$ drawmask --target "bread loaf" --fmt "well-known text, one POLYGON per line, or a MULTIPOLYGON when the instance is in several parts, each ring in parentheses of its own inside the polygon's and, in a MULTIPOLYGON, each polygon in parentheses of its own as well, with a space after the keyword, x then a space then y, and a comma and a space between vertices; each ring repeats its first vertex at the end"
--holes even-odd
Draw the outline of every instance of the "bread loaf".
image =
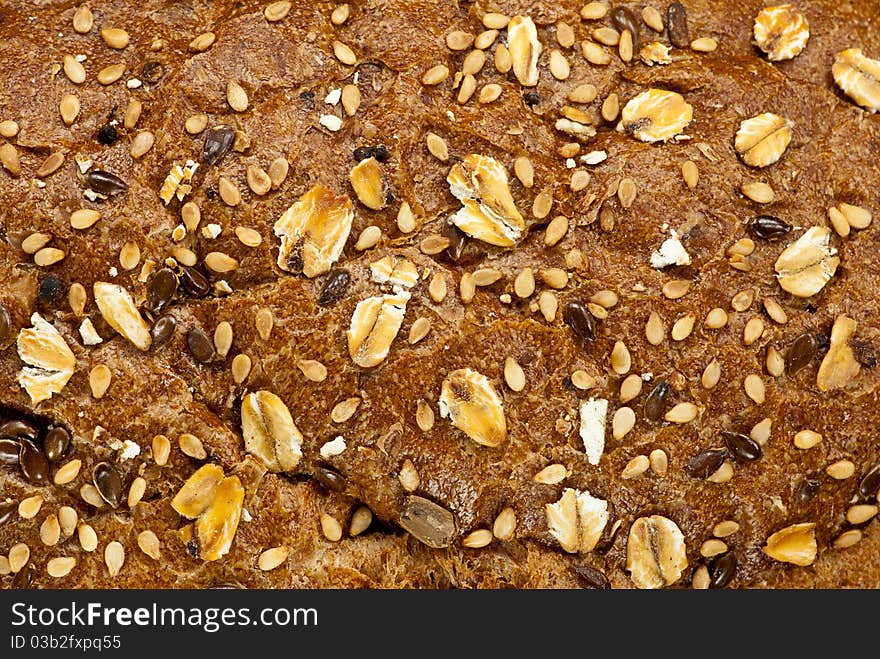
POLYGON ((232 585, 248 588, 695 588, 878 587, 880 448, 877 429, 880 262, 877 246, 880 134, 880 3, 809 0, 767 9, 759 1, 655 4, 604 2, 287 2, 95 2, 5 5, 0 11, 0 52, 5 63, 0 105, 0 578, 3 588, 182 588, 232 585))

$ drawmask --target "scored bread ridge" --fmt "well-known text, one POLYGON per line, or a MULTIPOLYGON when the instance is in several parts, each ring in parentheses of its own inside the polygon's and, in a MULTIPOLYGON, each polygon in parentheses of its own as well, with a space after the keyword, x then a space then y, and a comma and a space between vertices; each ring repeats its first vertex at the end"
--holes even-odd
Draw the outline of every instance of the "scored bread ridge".
MULTIPOLYGON (((870 363, 880 325, 872 311, 880 285, 875 223, 832 224, 828 209, 846 204, 878 213, 876 158, 880 121, 835 86, 830 73, 836 54, 851 47, 880 58, 880 36, 869 28, 880 2, 862 2, 846 15, 831 1, 795 5, 809 20, 810 40, 795 58, 771 64, 751 41, 761 2, 740 3, 729 13, 697 0, 685 3, 690 38, 713 37, 717 50, 672 48, 670 64, 623 63, 614 45, 607 65, 588 63, 580 46, 614 18, 581 19, 582 2, 529 3, 541 49, 536 87, 497 70, 504 30, 488 45, 472 99, 463 97, 454 75, 482 57, 451 46, 487 31, 484 6, 409 2, 353 3, 346 17, 314 3, 295 3, 281 20, 268 20, 263 2, 216 2, 196 17, 177 2, 159 2, 149 18, 135 16, 121 3, 89 2, 94 24, 84 35, 72 30, 76 7, 2 11, 50 38, 0 28, 11 93, 0 99, 0 119, 19 124, 11 137, 21 174, 6 155, 0 175, 0 298, 11 328, 0 340, 0 422, 23 416, 69 429, 74 447, 52 467, 48 485, 30 483, 15 464, 0 467, 0 504, 43 496, 38 514, 0 523, 0 556, 22 541, 30 547, 30 581, 38 587, 551 587, 665 585, 685 588, 723 577, 718 556, 735 555, 735 570, 725 583, 737 587, 879 587, 877 522, 847 522, 862 476, 880 460, 877 430, 863 412, 878 404, 877 373, 870 363), (450 230, 447 221, 464 207, 447 180, 451 168, 473 153, 499 162, 525 231, 501 248, 450 230), (203 463, 217 464, 245 488, 241 518, 227 554, 203 561, 171 499, 203 463), (311 269, 293 244, 281 269, 273 224, 318 183, 351 200, 354 216, 344 249, 311 269), (244 450, 241 398, 262 390, 283 400, 299 433, 301 457, 287 474, 269 472, 244 450), (36 312, 53 325, 76 356, 75 372, 61 389, 35 407, 17 379, 23 365, 15 341, 36 312), (651 145, 616 129, 620 108, 650 88, 675 91, 694 113, 673 138, 651 145), (168 341, 118 335, 93 298, 96 281, 121 285, 148 323, 163 314, 177 321, 168 341), (782 286, 774 266, 783 249, 813 226, 831 226, 830 251, 801 266, 823 272, 818 291, 782 286), (747 165, 763 134, 738 151, 733 140, 744 121, 765 113, 781 116, 794 127, 778 160, 762 169, 747 165), (143 266, 149 258, 159 270, 168 258, 197 260, 208 290, 191 283, 155 312, 143 266), (787 548, 762 551, 771 535, 799 523, 813 523, 818 555, 805 568, 776 560, 787 548), (855 321, 844 386, 825 391, 816 384, 820 361, 838 348, 831 328, 841 316, 855 321), (125 486, 119 509, 88 504, 82 491, 100 461, 112 462, 125 486), (98 537, 98 550, 85 552, 76 532, 50 545, 41 525, 68 505, 98 537), (88 181, 78 160, 120 176, 128 189, 101 202, 83 197, 88 181), (628 536, 637 519, 680 530, 655 552, 638 552, 628 536), (796 373, 770 365, 774 349, 784 361, 798 336, 814 336, 813 357, 796 373), (597 541, 591 506, 562 505, 569 490, 607 501, 608 521, 597 541), (192 160, 200 166, 167 205, 158 193, 173 167, 192 160), (229 150, 213 163, 203 162, 205 133, 231 126, 229 150), (438 514, 433 504, 452 514, 452 527, 423 529, 410 523, 413 508, 438 514), (765 417, 772 427, 756 461, 741 457, 754 447, 721 431, 758 436, 765 417), (104 26, 123 27, 132 39, 120 54, 98 36, 104 26), (602 431, 579 413, 589 399, 609 401, 602 431), (776 235, 761 238, 748 225, 760 214, 784 220, 776 235), (123 543, 126 563, 111 577, 103 550, 112 541, 123 543), (770 185, 775 201, 764 206, 740 191, 750 181, 770 185), (63 94, 77 94, 81 110, 68 128, 58 111, 63 94), (282 566, 263 572, 260 554, 282 545, 290 550, 282 566), (84 83, 50 68, 83 54, 84 83), (588 139, 557 130, 560 116, 597 129, 588 139), (70 213, 94 207, 101 217, 88 228, 71 228, 70 213), (129 68, 117 82, 101 85, 95 76, 124 58, 129 68), (66 576, 49 576, 46 562, 66 555, 78 561, 66 576), (57 469, 74 458, 83 462, 72 482, 53 484, 57 469), (373 156, 380 175, 350 181, 352 167, 373 156), (369 328, 351 329, 355 308, 370 297, 369 328), (662 246, 672 236, 687 256, 664 265, 662 246), (719 550, 712 531, 726 519, 739 525, 719 550), (796 448, 792 438, 806 428, 822 435, 811 449, 796 448), (423 74, 440 63, 453 72, 437 85, 423 83, 423 74), (605 432, 597 465, 585 451, 585 439, 605 432), (375 517, 365 533, 350 533, 362 505, 375 517), (36 178, 49 153, 64 152, 62 167, 36 178), (168 464, 155 464, 157 434, 171 442, 168 464), (158 561, 137 541, 146 530, 159 538, 158 561), (654 568, 665 552, 682 568, 674 577, 654 568), (580 84, 596 88, 589 103, 566 100, 580 84), (87 346, 81 326, 87 316, 103 341, 87 346), (832 545, 853 528, 865 537, 847 549, 832 545), (565 216, 568 229, 551 241, 547 222, 565 216), (660 317, 662 341, 645 334, 652 311, 660 317), (130 509, 126 500, 137 478, 145 480, 141 497, 130 509), (659 417, 652 412, 661 380, 669 386, 659 417), (723 328, 703 322, 716 307, 725 311, 723 328), (579 303, 592 320, 571 322, 571 303, 579 303), (127 127, 133 98, 143 105, 134 127, 127 127), (75 283, 85 290, 84 311, 77 313, 75 283), (447 532, 451 546, 435 549, 429 545, 447 532), (557 68, 560 54, 571 67, 567 77, 557 68)), ((639 44, 670 39, 639 21, 639 44)), ((492 9, 514 16, 522 3, 497 2, 492 9)), ((3 585, 20 585, 25 577, 5 574, 3 585)))

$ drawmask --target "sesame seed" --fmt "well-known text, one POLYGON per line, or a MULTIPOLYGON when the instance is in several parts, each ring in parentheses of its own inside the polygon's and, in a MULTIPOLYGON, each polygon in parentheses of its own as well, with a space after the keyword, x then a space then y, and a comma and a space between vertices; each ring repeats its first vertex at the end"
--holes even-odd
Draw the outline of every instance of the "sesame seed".
POLYGON ((645 473, 650 468, 650 462, 648 457, 644 455, 638 455, 629 461, 622 471, 621 476, 622 479, 627 480, 638 477, 645 473))
POLYGON ((833 463, 826 468, 826 474, 837 480, 844 480, 852 477, 855 472, 855 466, 853 462, 849 460, 843 459, 833 463))
POLYGON ((155 436, 152 441, 152 452, 153 458, 157 465, 162 466, 166 465, 169 459, 170 455, 171 446, 170 442, 166 436, 161 434, 155 436))
POLYGON ((466 536, 462 540, 462 545, 467 548, 481 548, 490 544, 493 539, 492 531, 485 529, 477 529, 466 536))
POLYGON ((146 490, 146 481, 143 477, 139 476, 132 481, 127 497, 127 504, 130 509, 135 507, 144 497, 146 490))
POLYGON ((21 501, 18 506, 18 514, 23 519, 32 519, 38 514, 42 506, 44 500, 41 495, 37 494, 26 498, 21 501))
POLYGON ((690 289, 692 282, 688 280, 682 280, 672 280, 664 284, 662 288, 662 291, 665 297, 672 300, 684 297, 690 289))
POLYGON ((187 433, 183 433, 178 438, 178 445, 181 451, 186 455, 197 460, 205 460, 207 457, 207 453, 201 440, 193 434, 187 433))
POLYGON ((270 571, 275 569, 285 563, 289 554, 289 548, 283 545, 282 546, 274 547, 266 550, 261 553, 258 558, 257 563, 258 568, 262 571, 270 571))
POLYGON ((713 358, 703 371, 701 378, 701 384, 706 389, 712 389, 717 385, 720 380, 721 370, 720 364, 717 360, 713 358))
POLYGON ((440 84, 448 78, 450 72, 447 66, 440 64, 442 65, 436 65, 427 70, 423 75, 421 80, 424 85, 433 86, 440 84))
POLYGON ((58 469, 52 481, 57 485, 63 485, 72 482, 79 474, 82 465, 82 461, 78 459, 73 459, 66 463, 58 469))
POLYGON ((712 52, 716 50, 718 45, 715 39, 707 37, 703 37, 695 39, 691 42, 690 46, 692 50, 700 52, 712 52))
POLYGON ((104 556, 105 563, 111 577, 117 576, 124 564, 125 558, 125 553, 123 545, 117 541, 112 541, 105 547, 104 556))
POLYGON ((341 525, 335 518, 328 514, 322 513, 320 517, 320 524, 322 532, 326 539, 332 542, 338 542, 342 537, 343 530, 341 525))
POLYGON ((231 365, 231 371, 234 381, 238 384, 242 384, 247 378, 251 370, 251 359, 246 354, 238 354, 233 359, 231 365))
POLYGON ((255 315, 255 327, 261 339, 265 341, 269 341, 274 324, 274 317, 271 309, 267 307, 259 308, 255 315))
POLYGON ((760 445, 763 446, 766 444, 770 437, 772 426, 772 420, 769 418, 764 418, 751 429, 749 436, 760 445))
POLYGON ((81 522, 78 527, 78 539, 82 549, 87 552, 94 552, 98 545, 98 538, 94 529, 88 524, 81 522))
POLYGON ((728 546, 722 540, 713 538, 705 541, 700 548, 700 555, 706 558, 710 558, 724 553, 728 551, 728 546))
POLYGON ((506 357, 504 365, 504 374, 505 382, 512 391, 517 392, 521 392, 525 387, 526 381, 524 372, 521 366, 511 357, 506 357))
POLYGON ((635 412, 629 407, 621 407, 616 410, 612 420, 612 434, 613 438, 619 440, 626 436, 634 427, 636 419, 635 412))
POLYGON ((863 524, 874 518, 878 513, 878 506, 873 504, 859 504, 848 507, 846 514, 846 519, 848 523, 855 525, 863 524))
POLYGON ((683 341, 692 333, 696 320, 696 315, 692 313, 688 313, 675 321, 672 327, 671 336, 674 341, 683 341))
POLYGON ((666 412, 663 418, 667 421, 681 424, 688 423, 696 418, 698 414, 698 408, 693 403, 685 402, 676 405, 666 412))

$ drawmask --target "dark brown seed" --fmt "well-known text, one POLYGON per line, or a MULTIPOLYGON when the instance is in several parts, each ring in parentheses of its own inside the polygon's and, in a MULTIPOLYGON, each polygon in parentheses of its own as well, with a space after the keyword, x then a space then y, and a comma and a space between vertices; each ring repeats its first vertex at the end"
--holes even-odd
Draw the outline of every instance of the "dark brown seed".
POLYGON ((20 447, 19 442, 13 439, 0 439, 0 463, 13 465, 19 463, 20 447))
POLYGON ((198 328, 191 328, 187 333, 187 344, 190 352, 195 360, 201 363, 209 362, 215 356, 215 350, 212 341, 202 329, 198 328))
POLYGON ((50 274, 42 279, 38 291, 38 297, 41 302, 55 304, 62 298, 61 281, 54 275, 50 274))
POLYGON ((606 576, 600 570, 587 566, 574 566, 572 569, 585 584, 586 588, 602 590, 610 589, 610 583, 606 576))
POLYGON ((102 195, 111 196, 125 193, 129 186, 119 177, 111 173, 101 170, 92 170, 86 174, 86 181, 89 187, 94 191, 102 195))
POLYGON ((66 454, 70 444, 70 435, 67 430, 61 427, 55 427, 48 431, 43 441, 43 450, 47 458, 51 462, 55 462, 61 459, 66 454))
POLYGON ((205 297, 210 291, 210 284, 204 275, 196 269, 188 267, 182 267, 180 274, 179 281, 185 292, 192 297, 205 297))
POLYGON ((674 2, 668 6, 666 23, 670 41, 675 47, 682 48, 687 48, 690 44, 689 32, 687 22, 687 14, 684 6, 679 2, 674 2))
POLYGON ((723 588, 730 583, 734 576, 737 565, 737 560, 736 555, 731 552, 727 552, 715 558, 709 565, 710 585, 711 588, 723 588))
POLYGON ((346 294, 350 281, 350 275, 348 271, 343 269, 334 269, 329 272, 317 297, 317 304, 324 306, 329 306, 334 304, 346 294))
POLYGON ((154 348, 159 348, 168 342, 174 334, 176 327, 176 319, 170 315, 163 315, 156 319, 152 326, 150 331, 154 348))
POLYGON ((0 503, 0 527, 7 522, 13 517, 17 510, 18 505, 14 500, 6 503, 0 503))
POLYGON ((20 590, 24 590, 29 589, 33 581, 33 572, 31 566, 33 562, 30 561, 24 565, 14 577, 11 582, 10 588, 20 590))
POLYGON ((853 340, 849 343, 853 350, 855 359, 863 366, 866 368, 874 368, 877 364, 877 353, 873 346, 866 342, 859 340, 853 340))
POLYGON ((0 344, 9 337, 11 330, 11 319, 7 310, 4 305, 0 302, 0 344))
POLYGON ((815 476, 806 476, 799 484, 795 492, 795 499, 796 503, 801 504, 807 503, 813 499, 819 491, 820 481, 815 476))
POLYGON ((102 144, 106 146, 112 145, 118 138, 118 132, 114 124, 108 122, 101 126, 97 134, 97 140, 102 144))
POLYGON ((33 483, 41 485, 48 481, 49 473, 49 465, 48 461, 43 453, 30 439, 20 439, 20 447, 19 462, 21 470, 24 476, 33 483))
POLYGON ((773 240, 784 236, 790 232, 792 228, 789 224, 777 217, 768 215, 761 215, 754 218, 749 225, 750 232, 757 238, 765 240, 773 240))
POLYGON ((640 22, 632 11, 628 8, 624 6, 617 6, 611 12, 611 16, 612 22, 616 28, 620 31, 627 29, 631 32, 634 49, 637 48, 639 37, 639 30, 640 22))
POLYGON ((862 499, 874 499, 880 490, 880 462, 871 468, 860 481, 858 492, 862 499))
POLYGON ((231 147, 234 142, 235 136, 234 130, 228 126, 219 126, 206 130, 203 149, 203 159, 207 164, 212 165, 216 164, 231 147))
POLYGON ((150 278, 148 288, 148 292, 150 308, 154 312, 158 312, 170 302, 176 292, 178 283, 176 274, 169 268, 162 268, 153 274, 150 278))
POLYGON ((460 261, 468 241, 466 234, 455 225, 451 223, 447 223, 442 226, 441 233, 443 236, 449 239, 449 245, 446 249, 447 256, 454 262, 460 261))
POLYGON ((154 84, 158 82, 165 74, 164 66, 160 62, 152 61, 148 61, 143 65, 141 73, 141 79, 147 83, 154 84))
POLYGON ((808 365, 816 355, 818 350, 818 342, 815 335, 811 333, 804 333, 797 337, 787 352, 785 359, 787 372, 792 375, 808 365))
POLYGON ((695 456, 690 459, 687 464, 687 472, 692 478, 705 479, 720 468, 728 456, 728 451, 725 447, 720 449, 711 449, 695 456))
POLYGON ((580 301, 571 301, 566 304, 563 315, 563 319, 566 324, 570 326, 575 335, 582 339, 592 341, 595 337, 593 321, 591 315, 585 306, 580 301))
POLYGON ((428 546, 437 549, 449 546, 453 539, 455 532, 455 519, 451 512, 429 500, 415 495, 409 495, 406 499, 400 514, 400 525, 416 538, 428 546))
POLYGON ((315 471, 315 479, 331 491, 340 492, 345 491, 347 483, 345 477, 337 471, 328 467, 318 466, 315 471))
POLYGON ((660 421, 664 417, 669 389, 669 385, 665 380, 661 380, 651 391, 646 398, 644 405, 644 412, 647 419, 654 422, 660 421))
POLYGON ((118 507, 123 488, 121 477, 115 467, 105 462, 96 464, 93 470, 93 482, 102 498, 113 508, 118 507))
POLYGON ((721 431, 728 448, 737 459, 744 461, 753 461, 759 459, 762 454, 761 446, 757 442, 747 435, 740 433, 729 431, 721 431))
POLYGON ((17 419, 8 421, 0 425, 0 438, 27 438, 35 441, 39 433, 38 428, 29 422, 17 419))

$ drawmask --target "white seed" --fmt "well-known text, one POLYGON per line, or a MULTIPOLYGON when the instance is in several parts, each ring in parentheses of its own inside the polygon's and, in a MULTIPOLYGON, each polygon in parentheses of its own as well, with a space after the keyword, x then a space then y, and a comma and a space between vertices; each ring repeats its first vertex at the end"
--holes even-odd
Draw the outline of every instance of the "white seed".
POLYGON ((47 573, 50 577, 59 578, 66 576, 71 572, 76 565, 77 561, 75 557, 57 557, 50 559, 47 563, 47 573))
POLYGON ((751 374, 746 376, 743 386, 747 396, 753 400, 757 404, 764 404, 766 396, 765 391, 765 386, 759 375, 751 374))
POLYGON ((125 553, 123 545, 117 541, 112 541, 105 547, 104 556, 105 563, 111 577, 117 576, 123 566, 125 559, 125 553))
POLYGON ((855 472, 855 466, 852 461, 844 459, 831 464, 825 470, 827 475, 837 480, 844 480, 853 476, 855 472))
POLYGON ((651 470, 661 476, 666 474, 668 470, 668 457, 665 451, 661 449, 655 449, 651 451, 649 458, 651 470))
POLYGON ((629 461, 622 471, 621 476, 625 481, 640 476, 646 472, 650 466, 650 462, 648 457, 644 455, 638 455, 629 461))
POLYGON ((227 84, 226 93, 227 102, 232 109, 237 112, 243 112, 247 110, 249 103, 249 99, 247 94, 243 87, 235 80, 229 80, 227 84))
POLYGON ((401 485, 406 492, 413 492, 420 486, 420 477, 414 465, 410 459, 406 459, 402 465, 398 474, 398 479, 401 485))
POLYGON ((195 435, 188 433, 183 433, 178 438, 178 445, 181 451, 186 455, 197 460, 205 460, 207 457, 207 452, 204 447, 203 442, 195 435))
POLYGON ((494 521, 492 533, 496 539, 503 541, 508 541, 514 538, 517 522, 516 514, 513 508, 505 507, 499 514, 494 521))
POLYGON ((137 539, 138 546, 144 554, 155 560, 159 560, 161 556, 160 551, 160 541, 154 532, 150 530, 145 530, 138 534, 137 539))
POLYGON ((687 160, 682 165, 681 169, 684 181, 691 190, 695 189, 699 180, 699 173, 698 166, 692 160, 687 160))
POLYGON ((772 428, 772 420, 769 418, 764 418, 754 426, 750 431, 749 436, 763 447, 769 440, 772 428))
POLYGON ((10 548, 8 556, 8 561, 11 573, 17 573, 28 563, 30 556, 30 548, 25 543, 17 543, 10 548))
POLYGON ((122 49, 126 48, 130 40, 130 36, 125 30, 118 28, 103 28, 100 32, 102 38, 108 46, 114 49, 122 49))
POLYGON ((645 333, 647 341, 652 345, 656 346, 661 344, 665 337, 665 328, 661 319, 658 313, 652 311, 647 321, 645 328, 645 333))
POLYGON ((63 506, 59 509, 57 514, 61 531, 64 537, 70 537, 76 529, 78 519, 78 515, 75 509, 69 506, 63 506))
POLYGON ((638 396, 641 392, 643 380, 638 374, 629 374, 621 383, 619 393, 619 398, 621 403, 626 403, 638 396))
POLYGON ((670 422, 683 424, 695 420, 698 414, 698 408, 693 403, 685 402, 676 405, 666 412, 664 419, 670 422))
POLYGON ((683 341, 692 333, 696 320, 695 314, 689 313, 677 319, 673 325, 671 333, 672 339, 676 341, 683 341))
POLYGON ((262 571, 270 571, 280 566, 285 563, 289 555, 289 548, 283 545, 265 550, 260 555, 257 562, 258 568, 262 571))
POLYGON ((620 440, 633 429, 636 419, 635 412, 629 407, 622 407, 617 409, 613 417, 612 424, 612 435, 614 439, 620 440))
POLYGON ((878 513, 878 506, 871 504, 859 504, 849 507, 846 513, 846 519, 848 523, 855 525, 863 524, 875 517, 878 513))
POLYGON ((449 69, 444 65, 437 65, 427 70, 422 76, 421 80, 424 85, 433 86, 440 84, 449 77, 449 69))
POLYGON ((731 536, 739 530, 740 526, 738 523, 732 520, 726 520, 714 525, 712 533, 717 538, 725 538, 731 536))
POLYGON ((82 4, 76 10, 73 17, 73 27, 76 32, 80 34, 86 34, 92 29, 93 23, 93 15, 88 5, 82 4))
POLYGON ((331 420, 335 423, 343 423, 349 420, 355 413, 361 402, 361 398, 355 396, 344 399, 335 405, 331 411, 331 420))
POLYGON ((621 341, 617 341, 613 347, 611 355, 611 365, 614 372, 620 375, 628 373, 632 364, 630 353, 625 344, 621 341))
POLYGON ((347 3, 336 6, 331 14, 331 24, 338 26, 344 24, 350 15, 350 5, 347 3))
POLYGON ((49 546, 54 546, 59 542, 61 534, 60 524, 55 513, 47 516, 41 525, 39 531, 40 538, 44 545, 49 546))
POLYGON ((815 447, 822 441, 822 435, 812 430, 805 429, 796 433, 793 439, 794 446, 800 449, 805 450, 815 447))
POLYGON ((570 66, 564 55, 557 48, 550 51, 549 62, 549 68, 552 76, 558 80, 566 80, 570 75, 570 66))
POLYGON ((419 428, 424 432, 429 432, 433 427, 435 421, 435 417, 432 407, 425 401, 421 399, 417 402, 416 418, 416 422, 419 428))
POLYGON ((44 500, 41 495, 37 494, 21 500, 18 507, 18 513, 21 518, 26 519, 32 519, 38 514, 42 506, 44 500))
POLYGON ((728 461, 723 463, 716 471, 707 478, 708 482, 719 483, 729 482, 733 476, 734 471, 732 463, 728 461))
POLYGON ((746 346, 752 345, 762 337, 765 328, 763 320, 759 317, 752 317, 745 325, 743 333, 743 341, 746 346))
POLYGON ((143 106, 140 100, 132 98, 127 105, 123 118, 123 124, 125 128, 131 130, 136 126, 142 112, 143 106))
POLYGON ((81 523, 78 527, 78 539, 83 550, 87 552, 92 552, 97 548, 98 544, 97 534, 91 526, 85 523, 81 523))
POLYGON ((772 346, 768 346, 765 362, 766 369, 769 374, 774 377, 781 377, 785 369, 785 362, 783 357, 779 350, 772 346))
POLYGON ((532 268, 526 267, 520 271, 514 281, 514 291, 517 296, 524 299, 529 297, 535 292, 535 281, 532 268))
POLYGON ((158 466, 162 466, 166 465, 170 457, 171 445, 170 440, 164 435, 155 435, 152 441, 152 455, 154 460, 158 466))
POLYGON ((233 358, 230 369, 234 380, 237 384, 242 384, 247 378, 251 370, 251 360, 249 356, 244 354, 238 354, 233 358))
POLYGON ((69 461, 59 468, 54 477, 53 480, 56 485, 63 485, 72 482, 79 474, 83 462, 79 459, 74 459, 69 461))
POLYGON ((716 50, 718 45, 715 39, 707 37, 703 37, 695 39, 691 42, 690 46, 692 50, 700 52, 712 52, 716 50))
POLYGON ((700 548, 700 555, 706 558, 710 558, 724 553, 728 551, 728 545, 719 539, 714 538, 705 541, 700 548))
POLYGON ((426 145, 429 152, 436 158, 442 162, 448 161, 449 157, 448 145, 444 139, 432 132, 428 132, 425 139, 426 145))
POLYGON ((80 110, 80 102, 77 96, 73 94, 65 94, 61 99, 59 105, 59 111, 65 125, 70 126, 75 121, 79 114, 80 110))
POLYGON ((526 382, 525 378, 525 374, 521 366, 511 357, 507 357, 504 364, 504 375, 505 381, 510 389, 515 392, 521 392, 525 387, 526 382))
POLYGON ((320 523, 322 532, 326 539, 332 542, 337 542, 341 539, 343 530, 341 525, 335 518, 328 514, 322 513, 320 517, 320 523))
POLYGON ((369 225, 360 234, 354 247, 358 251, 364 251, 373 248, 378 244, 382 237, 382 233, 381 228, 375 225, 369 225))
POLYGON ((490 544, 493 539, 492 531, 485 529, 477 529, 466 536, 462 540, 462 545, 467 548, 481 548, 490 544))
POLYGON ((333 51, 336 58, 343 64, 350 66, 354 66, 357 62, 357 57, 351 48, 345 44, 339 41, 333 41, 333 51))
POLYGON ((366 530, 372 522, 373 514, 366 506, 359 506, 352 515, 349 530, 349 534, 353 537, 358 535, 366 530))
POLYGON ((859 529, 849 529, 838 536, 833 542, 833 546, 838 549, 844 549, 855 545, 863 538, 863 532, 859 529))
POLYGON ((701 378, 701 384, 706 389, 713 389, 718 383, 720 379, 721 371, 720 363, 715 359, 713 358, 703 371, 701 378))
POLYGON ((130 509, 137 505, 142 500, 146 490, 146 480, 142 477, 138 476, 133 480, 128 493, 127 500, 127 504, 130 509))
POLYGON ((68 54, 63 57, 63 69, 65 74, 70 81, 75 84, 80 84, 84 82, 86 78, 86 72, 84 66, 73 56, 68 54))

